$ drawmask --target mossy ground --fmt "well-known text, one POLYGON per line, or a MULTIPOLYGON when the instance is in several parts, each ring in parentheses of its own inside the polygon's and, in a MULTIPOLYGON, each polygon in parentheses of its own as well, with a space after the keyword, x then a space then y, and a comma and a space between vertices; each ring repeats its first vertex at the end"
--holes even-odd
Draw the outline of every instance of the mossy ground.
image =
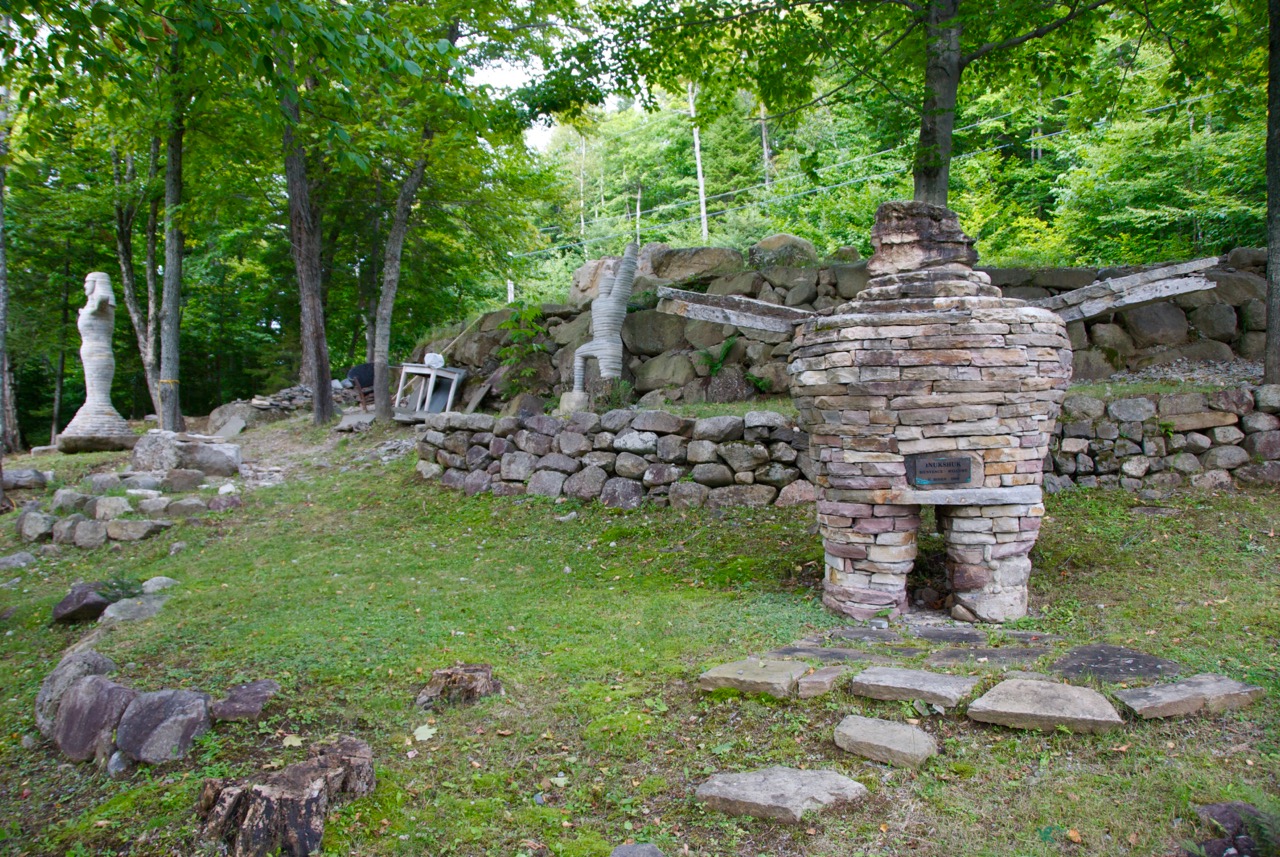
MULTIPOLYGON (((778 701, 696 691, 693 681, 704 668, 846 623, 820 606, 818 575, 822 554, 809 509, 615 512, 594 504, 463 496, 417 480, 408 460, 299 470, 288 485, 252 492, 243 509, 191 520, 148 542, 43 561, 0 599, 17 610, 0 628, 0 854, 194 854, 194 800, 204 777, 260 773, 302 759, 307 745, 337 733, 355 734, 373 745, 379 780, 373 795, 339 807, 327 822, 326 855, 603 855, 628 838, 657 843, 668 855, 944 855, 1169 854, 1196 836, 1195 803, 1275 794, 1280 776, 1280 575, 1280 505, 1274 492, 1178 496, 1174 515, 1145 516, 1131 494, 1077 491, 1053 497, 1035 558, 1032 617, 1015 624, 1082 641, 1123 644, 1267 687, 1267 698, 1244 711, 1163 722, 1134 722, 1108 736, 1027 733, 972 724, 958 711, 925 721, 945 751, 919 771, 894 770, 843 754, 831 742, 833 727, 848 713, 915 718, 906 705, 858 699, 842 691, 814 700, 778 701), (112 782, 89 765, 65 765, 48 743, 24 750, 39 682, 85 629, 50 626, 49 609, 75 580, 159 574, 183 581, 159 617, 109 634, 98 647, 122 665, 118 679, 141 689, 190 686, 218 694, 233 683, 271 676, 284 686, 261 723, 218 724, 187 759, 112 782), (721 816, 699 808, 691 792, 709 773, 774 764, 837 769, 867 785, 872 798, 856 808, 812 817, 798 827, 721 816), (459 661, 491 663, 506 694, 425 714, 411 704, 430 670, 459 661), (437 732, 427 741, 413 742, 414 729, 429 722, 437 732)), ((66 478, 124 460, 100 455, 42 460, 66 478)), ((331 449, 346 463, 383 436, 373 432, 331 449)), ((6 553, 19 547, 7 526, 0 547, 6 553)))

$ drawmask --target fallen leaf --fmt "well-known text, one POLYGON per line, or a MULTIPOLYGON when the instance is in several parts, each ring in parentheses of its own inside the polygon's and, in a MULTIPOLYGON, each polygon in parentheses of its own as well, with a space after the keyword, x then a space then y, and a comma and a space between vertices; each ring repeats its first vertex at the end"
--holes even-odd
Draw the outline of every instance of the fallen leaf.
POLYGON ((806 834, 812 836, 817 834, 816 828, 806 828, 806 834))
POLYGON ((1136 846, 1138 842, 1139 838, 1135 831, 1129 834, 1127 840, 1130 846, 1136 846))
POLYGON ((417 750, 409 750, 406 754, 407 759, 411 759, 415 758, 419 755, 417 750))
POLYGON ((1067 837, 1074 843, 1078 844, 1082 843, 1082 835, 1075 829, 1071 829, 1067 831, 1067 837))
POLYGON ((282 743, 284 747, 299 747, 303 746, 303 739, 299 736, 295 734, 285 735, 282 743))
POLYGON ((512 735, 514 733, 510 730, 500 729, 496 731, 497 735, 505 737, 512 735))
POLYGON ((413 735, 415 740, 422 742, 428 741, 436 735, 438 730, 433 726, 426 724, 415 729, 413 735))

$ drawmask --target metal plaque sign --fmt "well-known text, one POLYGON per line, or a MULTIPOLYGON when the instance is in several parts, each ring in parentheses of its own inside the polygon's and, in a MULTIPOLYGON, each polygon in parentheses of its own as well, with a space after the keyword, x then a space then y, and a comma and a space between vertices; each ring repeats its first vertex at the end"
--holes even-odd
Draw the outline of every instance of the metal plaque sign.
POLYGON ((911 485, 919 486, 954 485, 970 483, 972 460, 966 457, 913 456, 906 459, 907 478, 911 485))

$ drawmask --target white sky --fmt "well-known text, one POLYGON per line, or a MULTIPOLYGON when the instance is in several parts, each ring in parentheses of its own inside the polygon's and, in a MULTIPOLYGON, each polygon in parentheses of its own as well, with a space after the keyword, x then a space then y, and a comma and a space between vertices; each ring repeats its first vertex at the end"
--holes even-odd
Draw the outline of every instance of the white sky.
MULTIPOLYGON (((502 64, 480 69, 471 76, 471 81, 476 84, 492 86, 496 89, 511 90, 528 83, 532 78, 531 70, 526 67, 519 67, 506 64, 502 64)), ((554 127, 541 124, 535 124, 525 131, 525 143, 531 148, 544 153, 550 143, 554 127)))

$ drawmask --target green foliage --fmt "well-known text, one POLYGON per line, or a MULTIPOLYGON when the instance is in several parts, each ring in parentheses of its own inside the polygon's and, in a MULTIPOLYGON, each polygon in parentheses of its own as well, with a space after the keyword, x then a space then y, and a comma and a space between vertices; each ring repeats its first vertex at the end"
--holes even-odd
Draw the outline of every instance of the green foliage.
POLYGON ((633 385, 624 379, 618 378, 600 382, 604 385, 602 391, 596 394, 594 401, 596 411, 605 411, 629 407, 634 398, 634 392, 633 385))
POLYGON ((711 377, 717 376, 726 364, 739 337, 737 333, 726 338, 719 346, 699 350, 695 356, 708 370, 711 377))
POLYGON ((135 578, 119 575, 114 575, 103 582, 96 590, 98 594, 113 602, 129 598, 135 598, 143 594, 142 581, 135 578))
POLYGON ((759 377, 747 371, 744 375, 745 380, 755 388, 761 395, 767 395, 773 392, 771 381, 767 378, 759 377))
POLYGON ((508 399, 528 390, 531 382, 537 373, 537 368, 533 363, 533 357, 548 350, 546 343, 540 340, 547 332, 541 321, 543 317, 541 307, 537 305, 518 304, 513 306, 509 315, 497 327, 506 333, 506 343, 498 350, 497 355, 502 364, 507 367, 503 380, 503 393, 508 399))

